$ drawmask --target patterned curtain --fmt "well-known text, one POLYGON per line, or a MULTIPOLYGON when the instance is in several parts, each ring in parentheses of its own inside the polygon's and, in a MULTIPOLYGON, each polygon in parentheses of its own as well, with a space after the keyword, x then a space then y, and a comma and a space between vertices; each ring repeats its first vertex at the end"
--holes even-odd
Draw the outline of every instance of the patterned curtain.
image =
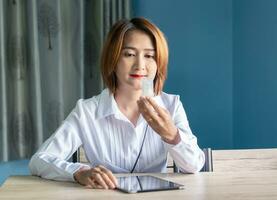
POLYGON ((0 127, 0 161, 29 158, 37 149, 55 130, 75 105, 78 98, 88 98, 99 93, 103 88, 99 67, 99 57, 104 38, 113 23, 122 18, 129 18, 131 14, 130 0, 0 0, 0 127))

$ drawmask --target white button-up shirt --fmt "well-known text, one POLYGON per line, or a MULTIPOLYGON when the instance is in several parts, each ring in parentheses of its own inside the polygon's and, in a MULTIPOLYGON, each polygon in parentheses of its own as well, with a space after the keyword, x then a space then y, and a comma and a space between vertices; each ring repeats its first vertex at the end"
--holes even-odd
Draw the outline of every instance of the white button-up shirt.
POLYGON ((162 92, 161 95, 154 97, 154 100, 162 107, 168 110, 178 130, 182 140, 176 145, 172 145, 163 141, 159 135, 149 126, 142 116, 140 115, 135 127, 119 109, 113 95, 109 93, 109 89, 105 89, 98 95, 86 100, 79 100, 76 106, 62 124, 56 131, 40 148, 32 157, 29 166, 31 173, 48 179, 70 181, 74 181, 73 174, 85 164, 81 163, 74 163, 67 161, 81 145, 84 149, 86 157, 92 168, 101 164, 115 173, 127 173, 131 171, 138 156, 141 146, 142 150, 134 172, 166 172, 167 160, 167 154, 169 153, 181 171, 192 173, 199 171, 203 167, 205 160, 204 154, 197 144, 197 139, 191 132, 184 109, 178 95, 170 95, 162 92), (144 133, 146 136, 142 147, 144 133))

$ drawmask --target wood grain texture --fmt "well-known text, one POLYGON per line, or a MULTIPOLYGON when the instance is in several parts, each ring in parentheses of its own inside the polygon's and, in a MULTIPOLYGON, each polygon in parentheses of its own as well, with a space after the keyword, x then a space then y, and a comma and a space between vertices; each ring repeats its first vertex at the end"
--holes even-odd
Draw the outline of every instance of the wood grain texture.
POLYGON ((231 200, 272 200, 277 199, 277 170, 258 170, 260 171, 231 172, 206 172, 194 174, 175 174, 171 173, 167 174, 152 174, 152 175, 180 183, 185 185, 185 190, 167 191, 132 194, 127 194, 114 190, 89 189, 75 183, 53 181, 47 180, 32 176, 14 176, 9 178, 0 189, 0 199, 15 199, 25 200, 34 199, 38 200, 59 199, 65 199, 69 200, 78 199, 87 200, 96 199, 100 200, 109 199, 117 200, 118 199, 129 200, 136 199, 153 200, 157 199, 161 200, 165 199, 184 200, 184 199, 195 200, 214 200, 218 199, 231 200))
POLYGON ((277 170, 277 148, 273 148, 271 149, 256 149, 234 150, 213 150, 212 153, 213 165, 213 169, 215 172, 220 171, 224 172, 235 171, 248 171, 271 170, 277 170))

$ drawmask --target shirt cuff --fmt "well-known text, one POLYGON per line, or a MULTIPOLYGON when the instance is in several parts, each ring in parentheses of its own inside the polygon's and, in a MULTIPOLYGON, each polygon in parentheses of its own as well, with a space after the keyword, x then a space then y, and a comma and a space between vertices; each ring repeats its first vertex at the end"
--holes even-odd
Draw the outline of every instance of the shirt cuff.
POLYGON ((68 168, 67 172, 70 174, 70 178, 72 182, 76 182, 76 180, 74 178, 74 173, 79 170, 79 169, 84 167, 85 168, 91 169, 90 168, 92 167, 86 164, 80 163, 74 163, 68 168))
POLYGON ((183 133, 178 127, 178 132, 179 136, 178 138, 180 139, 178 143, 176 144, 172 144, 167 142, 163 140, 164 144, 165 144, 166 148, 171 149, 178 149, 178 147, 182 146, 184 144, 189 146, 193 145, 191 143, 191 135, 190 135, 183 133))
POLYGON ((179 129, 177 129, 177 133, 174 139, 172 140, 163 139, 163 141, 169 144, 174 145, 178 145, 176 144, 180 143, 181 139, 181 137, 179 133, 179 129))

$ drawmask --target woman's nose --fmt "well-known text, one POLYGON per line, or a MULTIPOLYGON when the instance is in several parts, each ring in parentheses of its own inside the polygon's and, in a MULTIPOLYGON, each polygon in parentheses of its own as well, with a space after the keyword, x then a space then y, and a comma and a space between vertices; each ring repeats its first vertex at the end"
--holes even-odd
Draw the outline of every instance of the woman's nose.
POLYGON ((138 56, 136 60, 136 65, 135 65, 138 70, 144 70, 145 68, 145 63, 146 65, 144 58, 145 57, 139 56, 138 56))

